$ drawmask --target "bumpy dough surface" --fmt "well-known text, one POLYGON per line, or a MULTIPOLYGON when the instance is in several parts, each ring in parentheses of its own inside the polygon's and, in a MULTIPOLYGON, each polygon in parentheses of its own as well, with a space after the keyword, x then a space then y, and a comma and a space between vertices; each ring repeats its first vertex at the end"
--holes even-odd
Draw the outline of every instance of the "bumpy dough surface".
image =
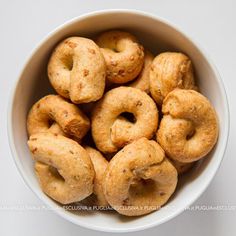
POLYGON ((129 84, 126 86, 128 86, 139 89, 147 93, 149 93, 150 89, 150 71, 153 59, 154 59, 154 57, 149 51, 145 50, 144 63, 143 67, 141 72, 136 79, 129 84))
POLYGON ((176 188, 177 180, 177 171, 167 159, 163 150, 155 141, 142 138, 126 146, 113 157, 108 166, 104 176, 103 187, 105 196, 110 205, 121 214, 129 216, 134 216, 143 215, 156 210, 168 201, 168 200, 176 188))
POLYGON ((86 134, 90 127, 90 122, 88 118, 84 115, 76 105, 70 103, 58 95, 47 95, 34 104, 30 111, 28 115, 27 122, 27 127, 29 135, 35 134, 41 132, 50 131, 53 133, 62 134, 62 130, 66 135, 76 137, 79 141, 86 134))
POLYGON ((55 49, 51 56, 48 66, 48 76, 51 83, 54 88, 58 94, 66 98, 70 98, 73 103, 85 103, 98 100, 102 97, 104 91, 105 85, 106 67, 104 58, 98 46, 91 40, 86 38, 78 37, 70 37, 61 42, 55 49))
POLYGON ((157 140, 170 158, 182 162, 192 162, 200 159, 209 153, 217 141, 218 133, 218 122, 216 112, 208 99, 201 94, 193 90, 176 89, 169 93, 163 102, 162 111, 164 115, 161 121, 159 129, 157 133, 157 140))
POLYGON ((76 142, 64 136, 53 134, 49 132, 33 134, 29 139, 28 144, 29 148, 35 160, 36 160, 35 169, 39 182, 43 191, 49 196, 58 202, 65 204, 80 201, 90 195, 93 191, 94 168, 87 152, 76 142))
POLYGON ((193 70, 191 60, 187 56, 182 53, 170 52, 164 52, 155 57, 152 63, 150 73, 150 91, 153 98, 157 103, 157 104, 161 105, 164 99, 167 95, 171 91, 176 88, 189 89, 196 89, 194 82, 193 70))
POLYGON ((90 205, 98 206, 105 207, 103 206, 108 206, 108 203, 106 199, 105 198, 102 187, 103 179, 104 174, 106 169, 108 165, 108 161, 104 158, 100 152, 93 148, 88 146, 86 146, 85 149, 89 155, 93 164, 95 172, 94 186, 93 193, 96 196, 91 195, 83 201, 85 201, 90 205))
POLYGON ((118 87, 107 92, 101 100, 96 105, 93 111, 91 119, 92 125, 92 135, 95 143, 98 149, 103 152, 106 153, 116 152, 120 148, 133 141, 142 137, 151 138, 155 134, 158 124, 158 110, 153 100, 144 92, 138 89, 127 87, 118 87), (125 112, 128 112, 133 114, 136 120, 134 123, 119 115, 125 112))
POLYGON ((106 62, 107 70, 106 76, 107 80, 113 83, 123 83, 128 82, 136 78, 140 72, 142 68, 144 61, 144 51, 143 47, 139 44, 137 40, 134 36, 127 32, 113 30, 115 31, 110 31, 103 33, 97 38, 96 42, 101 49, 104 56, 106 62))

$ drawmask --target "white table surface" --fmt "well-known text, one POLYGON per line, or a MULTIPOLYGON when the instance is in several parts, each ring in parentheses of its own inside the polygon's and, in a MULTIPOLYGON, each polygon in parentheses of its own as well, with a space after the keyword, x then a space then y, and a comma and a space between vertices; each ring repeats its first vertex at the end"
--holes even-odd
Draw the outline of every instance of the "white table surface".
MULTIPOLYGON (((194 204, 199 205, 214 206, 221 205, 236 206, 236 132, 236 107, 234 103, 236 99, 236 15, 236 1, 232 0, 180 0, 176 1, 166 0, 123 0, 118 1, 104 0, 59 0, 55 1, 45 0, 17 0, 0 1, 0 112, 0 188, 0 235, 32 235, 36 236, 43 235, 87 235, 102 235, 106 233, 97 232, 82 228, 66 221, 50 211, 42 210, 30 210, 25 208, 43 205, 25 184, 18 172, 13 161, 8 144, 6 123, 7 117, 7 106, 10 90, 16 80, 19 73, 30 52, 41 39, 55 27, 75 16, 91 11, 112 8, 126 8, 142 10, 156 14, 173 22, 186 33, 202 45, 211 57, 217 66, 225 84, 230 104, 231 118, 231 131, 228 146, 224 160, 217 174, 208 189, 194 204)), ((186 211, 172 220, 160 226, 145 231, 147 235, 207 235, 236 235, 236 210, 227 210, 223 211, 211 210, 209 211, 186 211)), ((144 234, 144 232, 130 233, 138 236, 144 234)))

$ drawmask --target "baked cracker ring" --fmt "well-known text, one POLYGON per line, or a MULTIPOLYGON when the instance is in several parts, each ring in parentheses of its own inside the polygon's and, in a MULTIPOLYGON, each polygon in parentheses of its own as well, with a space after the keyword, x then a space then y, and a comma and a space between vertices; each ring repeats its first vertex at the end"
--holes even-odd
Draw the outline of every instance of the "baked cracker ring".
POLYGON ((98 100, 102 97, 104 91, 105 85, 106 67, 104 58, 98 46, 91 40, 86 38, 78 37, 71 37, 62 41, 56 48, 52 54, 48 64, 48 76, 51 83, 57 93, 66 98, 70 98, 73 103, 85 103, 98 100))
POLYGON ((52 131, 50 132, 61 134, 62 131, 67 135, 76 137, 79 141, 86 134, 90 127, 90 122, 88 118, 83 114, 77 106, 67 101, 58 95, 47 95, 34 104, 30 111, 28 115, 27 122, 27 127, 29 135, 35 134, 39 132, 52 131), (54 121, 60 126, 61 130, 53 124, 54 127, 50 127, 50 121, 54 121))
POLYGON ((39 182, 43 191, 54 200, 63 204, 68 204, 74 202, 80 201, 90 195, 93 190, 94 168, 87 152, 76 142, 66 137, 60 135, 56 135, 48 132, 31 135, 28 144, 29 148, 35 160, 36 160, 35 169, 39 182))
POLYGON ((106 76, 107 80, 113 83, 125 83, 130 81, 136 78, 140 72, 142 68, 144 61, 144 51, 143 47, 139 44, 137 40, 134 36, 127 32, 114 30, 100 34, 97 39, 96 42, 100 48, 104 56, 106 62, 107 70, 106 76))
POLYGON ((91 119, 92 125, 92 135, 97 148, 104 153, 108 153, 115 152, 127 144, 142 137, 151 138, 156 131, 158 123, 158 110, 153 100, 144 92, 138 89, 127 87, 118 87, 107 92, 101 100, 96 105, 92 113, 91 119), (119 115, 126 112, 132 113, 136 119, 136 122, 131 122, 119 115))
POLYGON ((182 162, 192 162, 200 159, 208 154, 214 146, 217 140, 218 134, 218 122, 216 112, 208 99, 201 94, 193 90, 176 89, 167 95, 163 103, 162 110, 164 115, 161 121, 159 129, 157 133, 157 140, 170 158, 182 162))
POLYGON ((108 161, 104 158, 100 152, 93 148, 88 146, 85 147, 85 149, 89 155, 93 164, 95 172, 94 184, 93 195, 91 195, 87 198, 83 200, 83 203, 86 203, 86 205, 90 205, 102 207, 107 206, 109 205, 106 199, 105 198, 102 187, 104 173, 108 165, 108 161))
POLYGON ((110 205, 121 214, 129 216, 135 216, 147 214, 155 210, 159 209, 162 205, 166 203, 175 190, 177 183, 177 171, 165 156, 163 149, 153 140, 148 140, 145 138, 141 138, 126 146, 115 155, 109 163, 104 176, 103 187, 105 196, 110 205))
POLYGON ((145 50, 144 60, 144 64, 141 72, 136 79, 127 85, 128 86, 139 89, 147 93, 151 92, 150 91, 150 78, 149 74, 154 57, 149 51, 145 50))
POLYGON ((153 98, 157 104, 161 105, 163 101, 167 94, 176 88, 189 89, 196 89, 194 82, 193 70, 191 60, 187 56, 182 53, 170 52, 164 52, 155 57, 151 66, 150 75, 150 91, 153 98))

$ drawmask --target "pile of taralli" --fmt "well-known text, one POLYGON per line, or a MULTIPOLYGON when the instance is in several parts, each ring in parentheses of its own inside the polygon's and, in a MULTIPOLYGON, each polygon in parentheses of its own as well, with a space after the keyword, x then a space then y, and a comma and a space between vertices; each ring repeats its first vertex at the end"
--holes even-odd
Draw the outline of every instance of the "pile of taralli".
POLYGON ((53 51, 48 64, 48 76, 51 84, 58 95, 51 94, 44 97, 35 103, 29 112, 27 120, 27 126, 29 137, 28 145, 35 162, 35 172, 43 192, 56 201, 62 204, 80 203, 100 207, 112 208, 122 215, 133 216, 143 215, 158 209, 165 204, 175 191, 179 175, 185 173, 199 160, 208 154, 215 145, 218 135, 218 124, 216 112, 207 98, 200 94, 195 82, 192 62, 185 54, 178 52, 163 52, 155 57, 141 45, 133 35, 127 32, 115 30, 103 33, 93 40, 81 37, 70 37, 62 41, 53 51))

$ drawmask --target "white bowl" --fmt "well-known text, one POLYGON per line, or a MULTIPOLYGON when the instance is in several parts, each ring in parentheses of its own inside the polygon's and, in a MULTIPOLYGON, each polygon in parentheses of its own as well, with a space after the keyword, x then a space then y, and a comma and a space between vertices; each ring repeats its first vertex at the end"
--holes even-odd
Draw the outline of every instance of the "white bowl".
POLYGON ((195 201, 206 189, 218 169, 223 157, 227 142, 229 127, 229 113, 227 99, 222 81, 216 69, 203 51, 188 37, 178 30, 175 26, 156 16, 143 12, 131 10, 106 10, 92 13, 80 16, 64 24, 48 35, 38 46, 32 53, 25 65, 20 75, 12 92, 9 105, 8 122, 8 126, 9 142, 15 162, 26 183, 39 198, 49 207, 54 209, 62 217, 76 224, 87 228, 101 231, 118 232, 138 231, 155 226, 167 221, 181 213, 184 209, 195 201), (217 112, 220 126, 220 130, 218 142, 213 151, 202 162, 199 166, 195 168, 179 182, 177 191, 166 206, 157 211, 142 217, 133 218, 123 217, 110 212, 72 212, 60 209, 58 204, 45 195, 40 188, 35 175, 33 167, 33 162, 27 144, 26 118, 29 110, 33 103, 43 96, 53 91, 47 78, 46 67, 50 53, 57 43, 68 36, 76 35, 88 37, 102 31, 115 28, 124 29, 134 33, 138 37, 142 44, 155 53, 168 50, 185 52, 192 60, 194 65, 197 81, 201 91, 205 95, 211 100, 217 112))

